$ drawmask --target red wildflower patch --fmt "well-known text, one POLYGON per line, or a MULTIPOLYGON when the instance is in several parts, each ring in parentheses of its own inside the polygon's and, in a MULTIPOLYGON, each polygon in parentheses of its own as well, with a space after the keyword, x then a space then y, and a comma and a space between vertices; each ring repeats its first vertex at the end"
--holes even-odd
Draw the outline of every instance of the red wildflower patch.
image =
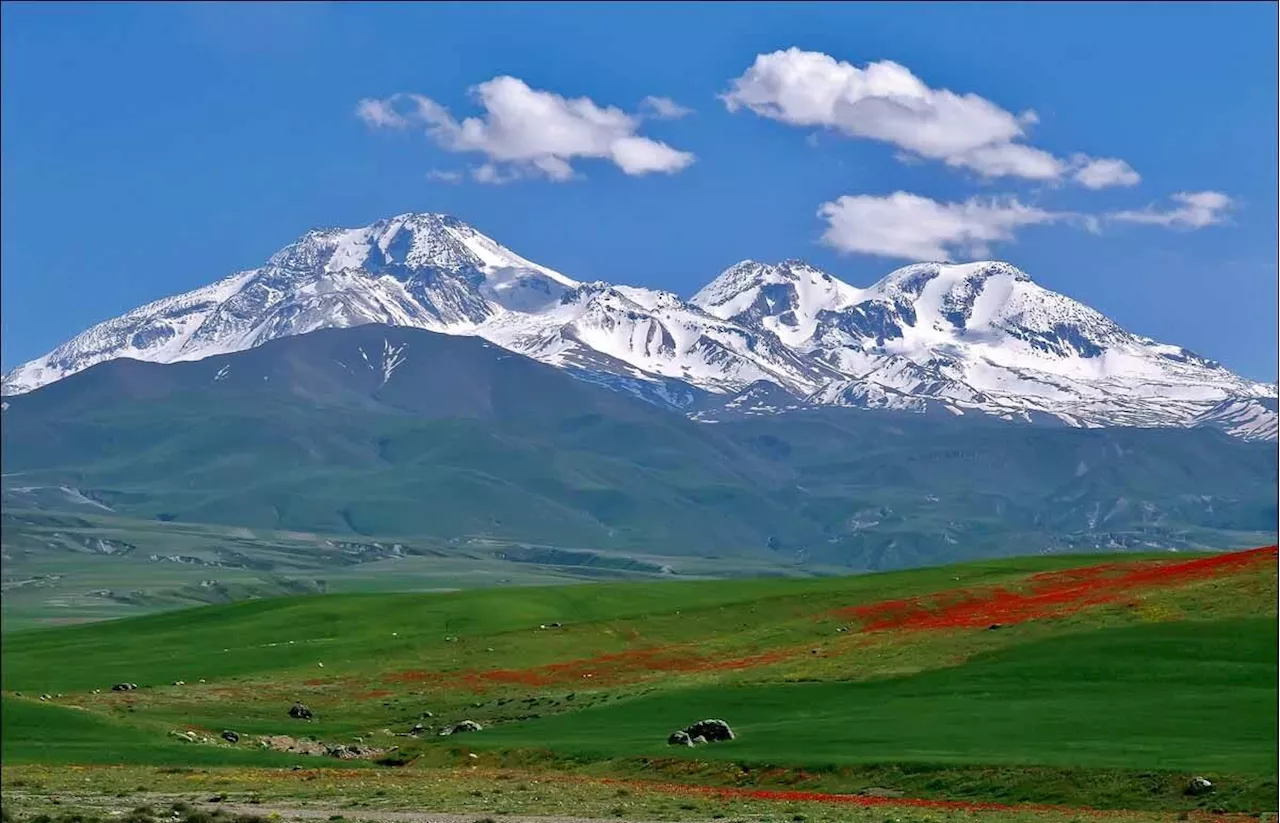
POLYGON ((655 673, 686 673, 731 671, 773 664, 794 655, 793 651, 779 650, 748 656, 728 659, 707 657, 684 647, 656 647, 628 651, 521 669, 496 669, 471 671, 448 675, 439 675, 418 671, 407 671, 388 675, 383 679, 388 682, 414 682, 436 679, 443 686, 463 686, 479 692, 498 685, 516 685, 535 687, 576 684, 613 685, 634 681, 655 673))
POLYGON ((1064 617, 1086 607, 1121 601, 1141 592, 1185 585, 1190 583, 1275 566, 1279 555, 1276 546, 1179 562, 1155 561, 1104 564, 1028 576, 1023 590, 994 587, 979 590, 957 589, 930 596, 888 601, 838 610, 837 615, 861 620, 864 632, 891 629, 922 630, 956 628, 980 628, 995 624, 1008 625, 1039 619, 1064 617))
POLYGON ((529 686, 545 686, 580 682, 584 680, 612 684, 628 681, 649 673, 662 672, 704 672, 736 670, 778 662, 786 656, 786 652, 778 651, 746 657, 727 659, 710 659, 683 649, 663 647, 624 652, 518 670, 493 670, 467 673, 462 678, 472 687, 482 687, 489 684, 514 683, 529 686))
MULTIPOLYGON (((1045 812, 1060 815, 1065 813, 1074 815, 1085 814, 1094 818, 1132 815, 1129 811, 1096 809, 1043 804, 1013 804, 993 802, 942 800, 917 798, 898 798, 808 791, 755 789, 677 784, 630 780, 606 779, 600 781, 607 785, 626 785, 634 789, 676 794, 709 796, 722 801, 741 799, 784 802, 808 802, 875 807, 885 806, 975 812, 985 811, 1008 812, 1045 812)), ((1192 820, 1214 820, 1243 819, 1247 815, 1211 815, 1200 812, 1191 812, 1192 820)))

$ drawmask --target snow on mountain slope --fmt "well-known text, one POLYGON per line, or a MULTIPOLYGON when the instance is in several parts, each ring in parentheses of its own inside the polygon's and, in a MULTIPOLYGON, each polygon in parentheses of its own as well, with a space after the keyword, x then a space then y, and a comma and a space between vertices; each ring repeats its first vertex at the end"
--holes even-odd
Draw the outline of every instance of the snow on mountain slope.
MULTIPOLYGON (((773 266, 747 260, 727 269, 687 302, 669 292, 597 282, 583 283, 531 262, 451 216, 408 213, 360 228, 312 230, 260 266, 182 295, 159 300, 92 328, 3 378, 5 395, 28 391, 105 360, 124 357, 157 362, 194 360, 324 328, 382 323, 478 337, 590 379, 679 408, 691 407, 699 390, 724 397, 724 413, 775 413, 802 405, 839 405, 920 412, 983 413, 1013 419, 1055 419, 1071 425, 1216 426, 1239 436, 1275 439, 1275 386, 1249 381, 1191 352, 1132 334, 1087 306, 1040 286, 1008 263, 916 264, 897 269, 869 288, 857 288, 794 259, 773 266)), ((713 420, 717 413, 699 398, 698 419, 713 420)))
POLYGON ((821 312, 840 310, 858 302, 862 291, 800 261, 790 259, 774 266, 746 260, 728 269, 696 294, 690 302, 717 317, 749 325, 758 325, 774 333, 788 346, 796 346, 811 338, 821 312))
POLYGON ((158 362, 189 360, 252 347, 276 338, 325 328, 377 323, 415 327, 443 333, 481 336, 504 347, 559 366, 592 369, 653 381, 672 377, 712 391, 730 391, 759 380, 769 380, 806 395, 838 374, 788 349, 771 332, 749 329, 713 316, 667 292, 597 283, 584 284, 524 259, 451 216, 409 213, 362 228, 314 230, 271 257, 265 265, 188 294, 158 301, 94 327, 45 356, 15 369, 3 379, 5 394, 28 391, 102 361, 122 357, 158 362))
POLYGON ((787 323, 794 333, 786 339, 793 347, 850 377, 827 385, 809 398, 812 403, 921 411, 927 399, 956 412, 969 408, 1013 419, 1046 414, 1073 425, 1189 425, 1213 404, 1236 398, 1275 396, 1275 387, 1249 381, 1189 351, 1131 334, 1095 310, 1036 284, 1024 272, 1000 261, 963 264, 916 264, 896 270, 868 289, 829 287, 818 300, 804 298, 805 290, 791 285, 780 292, 775 283, 801 280, 778 267, 764 267, 749 278, 747 263, 733 267, 694 299, 746 325, 772 329, 787 323), (794 317, 806 317, 806 323, 788 323, 794 317))
POLYGON ((1192 425, 1218 428, 1233 436, 1248 440, 1263 440, 1274 441, 1280 438, 1280 417, 1277 413, 1280 404, 1276 397, 1266 398, 1233 398, 1223 401, 1195 418, 1192 425))

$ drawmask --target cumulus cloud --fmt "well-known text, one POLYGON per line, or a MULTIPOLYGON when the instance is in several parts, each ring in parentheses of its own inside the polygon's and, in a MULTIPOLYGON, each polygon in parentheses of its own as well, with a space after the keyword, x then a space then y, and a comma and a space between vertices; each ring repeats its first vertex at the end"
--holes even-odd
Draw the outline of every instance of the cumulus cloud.
POLYGON ((1141 181, 1140 175, 1125 161, 1114 158, 1103 158, 1091 159, 1078 154, 1073 160, 1075 167, 1072 177, 1079 184, 1087 188, 1096 190, 1113 186, 1133 186, 1141 181))
POLYGON ((640 106, 641 110, 650 116, 659 119, 679 119, 694 113, 692 109, 685 107, 666 97, 649 96, 642 100, 640 106))
POLYGON ((427 173, 427 179, 435 181, 449 183, 456 183, 461 181, 463 176, 461 172, 448 170, 433 169, 427 173))
POLYGON ((1191 229, 1199 229, 1224 222, 1228 213, 1235 205, 1233 200, 1224 193, 1212 191, 1194 192, 1181 192, 1173 195, 1172 199, 1177 205, 1162 210, 1153 206, 1140 210, 1111 213, 1108 217, 1115 221, 1191 229))
POLYGON ((1128 222, 1194 230, 1224 222, 1234 204, 1230 197, 1220 192, 1179 193, 1172 196, 1176 206, 1101 214, 1051 211, 1024 204, 1016 198, 973 198, 960 202, 941 202, 900 190, 887 196, 847 195, 821 205, 817 213, 826 223, 821 242, 839 251, 913 260, 946 261, 987 257, 992 243, 1013 241, 1018 230, 1028 226, 1061 223, 1099 234, 1107 222, 1128 222))
POLYGON ((982 200, 977 198, 955 203, 945 203, 901 191, 883 197, 867 195, 845 196, 821 205, 817 214, 828 223, 821 240, 836 250, 912 260, 949 261, 961 256, 985 257, 992 242, 1013 240, 1015 230, 1026 226, 1056 222, 1076 217, 1070 214, 1050 212, 1020 203, 1016 198, 982 200))
MULTIPOLYGON (((1041 181, 1059 180, 1080 167, 1099 162, 1083 156, 1069 162, 1020 141, 1027 136, 1026 128, 1039 121, 1034 111, 1015 114, 976 94, 930 88, 907 68, 892 61, 872 62, 861 68, 819 52, 794 48, 760 55, 721 98, 731 112, 744 108, 762 116, 795 126, 831 128, 850 136, 885 142, 915 156, 941 161, 952 167, 965 168, 991 178, 1008 176, 1041 181)), ((1085 176, 1095 182, 1103 179, 1103 172, 1095 170, 1085 176)))
POLYGON ((499 76, 470 89, 483 114, 458 121, 440 104, 419 94, 398 94, 384 100, 361 100, 356 109, 357 116, 375 128, 425 127, 427 134, 441 147, 451 152, 483 154, 486 162, 473 170, 473 179, 489 184, 536 176, 563 182, 576 176, 571 161, 582 157, 608 160, 629 175, 679 172, 694 162, 694 155, 636 133, 641 119, 612 106, 601 107, 588 98, 566 98, 551 92, 533 89, 517 77, 499 76))

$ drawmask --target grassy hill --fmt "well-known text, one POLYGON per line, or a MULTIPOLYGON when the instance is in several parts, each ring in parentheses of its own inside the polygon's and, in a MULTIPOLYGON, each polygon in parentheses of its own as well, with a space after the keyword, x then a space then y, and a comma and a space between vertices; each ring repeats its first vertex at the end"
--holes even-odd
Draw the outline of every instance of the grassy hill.
POLYGON ((717 791, 721 807, 745 810, 783 798, 822 805, 869 790, 931 803, 1042 804, 1164 812, 1213 808, 1243 812, 1274 810, 1277 760, 1276 553, 1274 548, 1226 555, 1145 555, 1018 558, 857 577, 651 583, 480 590, 434 594, 300 596, 198 608, 95 624, 10 633, 3 647, 3 780, 55 790, 71 779, 57 764, 80 764, 73 779, 107 794, 138 784, 178 793, 215 785, 242 796, 329 802, 336 796, 384 805, 431 802, 465 810, 555 810, 571 800, 590 806, 628 795, 625 815, 681 814, 672 797, 717 791), (738 739, 691 748, 667 746, 669 732, 707 716, 728 720, 738 739), (281 736, 378 749, 367 758, 350 760, 263 748, 259 741, 281 736), (476 788, 477 767, 490 779, 554 786, 556 796, 476 788), (1195 774, 1214 781, 1213 793, 1191 797, 1183 791, 1195 774), (467 718, 484 730, 441 737, 438 731, 467 718), (287 711, 299 699, 315 713, 312 720, 294 720, 287 711), (120 681, 139 683, 137 691, 109 692, 120 681), (226 728, 242 735, 235 745, 217 737, 226 728), (174 732, 209 738, 189 743, 174 732))

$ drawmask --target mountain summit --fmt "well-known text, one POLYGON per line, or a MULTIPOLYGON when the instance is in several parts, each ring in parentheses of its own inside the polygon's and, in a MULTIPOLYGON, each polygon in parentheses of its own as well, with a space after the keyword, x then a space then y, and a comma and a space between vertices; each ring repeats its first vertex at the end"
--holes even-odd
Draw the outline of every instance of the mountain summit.
POLYGON ((777 385, 798 404, 842 405, 1051 419, 1071 425, 1216 426, 1248 439, 1276 439, 1275 387, 1251 381, 1189 351, 1136 335, 1077 301, 1042 287, 1013 265, 995 261, 962 264, 922 263, 899 268, 868 288, 857 288, 796 259, 774 265, 747 260, 728 268, 688 301, 668 292, 598 282, 584 283, 529 261, 452 216, 428 213, 399 215, 361 228, 311 230, 261 265, 183 295, 162 299, 95 326, 39 358, 15 369, 3 379, 4 394, 25 393, 106 360, 126 358, 163 363, 198 359, 253 348, 267 341, 322 329, 378 323, 481 338, 544 362, 678 406, 691 403, 692 391, 672 392, 680 385, 727 398, 735 414, 778 409, 777 401, 757 406, 739 394, 761 381, 777 385))

